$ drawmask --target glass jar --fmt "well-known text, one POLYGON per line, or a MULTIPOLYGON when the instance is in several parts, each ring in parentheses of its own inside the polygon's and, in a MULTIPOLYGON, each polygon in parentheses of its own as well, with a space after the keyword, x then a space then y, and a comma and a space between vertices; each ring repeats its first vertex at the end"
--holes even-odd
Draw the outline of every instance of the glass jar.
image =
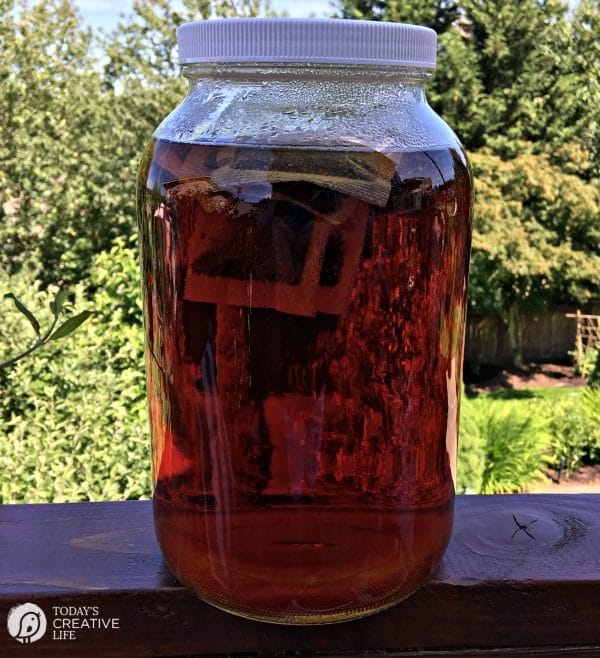
POLYGON ((453 514, 457 427, 470 235, 471 185, 467 159, 454 133, 427 104, 424 87, 435 63, 436 36, 432 30, 408 25, 335 20, 237 19, 189 23, 178 30, 180 58, 190 83, 188 96, 157 130, 144 155, 139 174, 139 222, 146 338, 148 392, 152 432, 155 527, 164 558, 178 579, 209 603, 240 615, 264 621, 303 624, 341 621, 370 614, 405 598, 427 580, 449 541, 453 514))

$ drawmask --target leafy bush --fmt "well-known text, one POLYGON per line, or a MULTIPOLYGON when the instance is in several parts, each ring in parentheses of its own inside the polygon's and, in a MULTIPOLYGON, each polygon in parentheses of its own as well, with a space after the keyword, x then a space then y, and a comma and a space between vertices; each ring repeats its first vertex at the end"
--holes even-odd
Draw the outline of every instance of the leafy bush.
POLYGON ((484 439, 480 430, 477 403, 466 396, 464 390, 461 401, 457 467, 457 492, 462 493, 479 493, 482 487, 486 456, 486 448, 484 439))
POLYGON ((586 379, 590 385, 595 385, 600 384, 600 345, 586 348, 575 366, 575 372, 586 379))
POLYGON ((508 402, 496 402, 495 406, 489 408, 483 416, 482 431, 485 437, 486 447, 486 463, 483 476, 482 493, 506 493, 521 492, 528 486, 543 478, 548 459, 550 440, 546 421, 537 408, 534 402, 517 406, 508 402))
POLYGON ((556 401, 546 409, 549 419, 549 430, 552 436, 553 456, 553 462, 558 466, 563 459, 569 472, 573 471, 583 463, 600 463, 600 389, 588 386, 582 393, 576 391, 556 401))
POLYGON ((499 394, 482 395, 474 400, 463 395, 458 456, 458 476, 457 491, 464 493, 500 493, 512 491, 521 491, 541 477, 546 465, 560 466, 562 459, 570 473, 581 465, 600 463, 600 387, 589 386, 582 389, 551 391, 556 394, 548 396, 536 391, 519 391, 518 399, 514 399, 516 391, 504 391, 499 394))
MULTIPOLYGON (((120 239, 111 250, 96 257, 91 268, 91 283, 95 291, 88 300, 82 283, 73 290, 77 309, 94 309, 94 316, 67 340, 49 344, 33 356, 0 373, 0 502, 49 502, 137 498, 150 495, 150 462, 143 359, 143 339, 139 301, 137 253, 120 239)), ((49 320, 48 302, 54 298, 55 290, 38 291, 22 272, 11 277, 0 275, 1 286, 11 290, 29 306, 41 320, 49 320)), ((3 323, 0 329, 2 358, 22 350, 23 338, 31 328, 8 300, 4 300, 3 323)))
POLYGON ((548 463, 551 440, 546 420, 539 412, 539 400, 497 400, 484 395, 476 399, 463 398, 458 457, 458 492, 505 493, 519 492, 543 477, 545 467, 548 463))

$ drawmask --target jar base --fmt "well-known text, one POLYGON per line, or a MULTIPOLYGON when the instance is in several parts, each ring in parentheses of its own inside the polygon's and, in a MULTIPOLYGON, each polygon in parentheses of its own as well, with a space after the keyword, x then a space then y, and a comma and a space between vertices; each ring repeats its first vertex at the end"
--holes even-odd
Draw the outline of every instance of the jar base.
POLYGON ((442 556, 450 533, 453 505, 447 504, 440 508, 407 511, 389 510, 321 509, 298 507, 240 512, 230 515, 165 506, 155 501, 156 526, 163 553, 171 569, 180 582, 209 604, 242 617, 270 623, 305 625, 335 623, 365 617, 390 607, 411 595, 429 578, 433 569, 442 556))
MULTIPOLYGON (((309 626, 328 625, 347 622, 364 618, 377 614, 395 606, 411 596, 423 586, 425 582, 421 582, 412 588, 381 604, 374 608, 359 609, 342 612, 333 612, 328 614, 318 613, 295 614, 292 616, 283 614, 279 615, 266 611, 249 610, 244 608, 240 608, 218 600, 213 600, 201 592, 197 591, 190 585, 186 583, 186 587, 192 591, 204 602, 218 609, 233 615, 254 621, 265 623, 280 625, 309 626)), ((429 579, 431 572, 425 579, 429 579)))

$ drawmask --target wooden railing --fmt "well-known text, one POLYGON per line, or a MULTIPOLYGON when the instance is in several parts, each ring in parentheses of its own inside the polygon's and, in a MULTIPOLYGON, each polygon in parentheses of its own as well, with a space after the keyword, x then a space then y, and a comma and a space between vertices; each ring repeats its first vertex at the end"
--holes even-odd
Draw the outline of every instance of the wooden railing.
POLYGON ((326 656, 331 657, 392 656, 534 656, 548 658, 571 656, 600 656, 600 495, 531 495, 527 496, 471 496, 458 498, 454 534, 448 552, 430 583, 407 600, 386 611, 358 621, 325 626, 299 627, 270 625, 237 618, 201 602, 177 583, 163 562, 153 532, 150 502, 96 503, 0 506, 0 656, 108 657, 165 656, 326 656), (38 641, 22 645, 8 633, 6 621, 10 608, 28 602, 39 606, 46 615, 47 631, 38 641))

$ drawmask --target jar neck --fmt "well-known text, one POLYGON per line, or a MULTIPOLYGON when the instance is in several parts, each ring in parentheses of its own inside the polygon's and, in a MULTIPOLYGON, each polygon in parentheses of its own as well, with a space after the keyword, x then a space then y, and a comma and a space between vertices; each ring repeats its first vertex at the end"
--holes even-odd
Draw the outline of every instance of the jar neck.
POLYGON ((378 65, 294 63, 290 62, 268 63, 261 63, 234 62, 230 63, 190 63, 180 65, 185 78, 226 77, 251 77, 275 76, 299 78, 328 78, 351 82, 357 79, 363 79, 365 75, 369 77, 377 77, 383 80, 404 80, 422 84, 432 77, 432 70, 420 67, 407 67, 378 65))
POLYGON ((418 102, 425 101, 425 84, 432 76, 432 71, 424 68, 417 68, 346 64, 255 63, 254 63, 197 63, 182 65, 182 73, 189 81, 190 94, 199 86, 213 80, 235 85, 252 87, 261 86, 268 86, 271 94, 279 88, 284 93, 298 83, 313 90, 319 97, 335 96, 336 100, 340 98, 339 90, 343 87, 343 98, 359 97, 376 93, 377 97, 391 93, 396 97, 404 92, 418 102), (335 89, 336 94, 330 93, 335 89))
POLYGON ((179 142, 258 145, 283 147, 416 150, 456 144, 456 137, 444 122, 433 112, 426 99, 425 84, 432 75, 429 69, 329 64, 265 63, 186 64, 182 70, 190 85, 189 92, 178 108, 164 120, 155 133, 155 138, 179 142))

